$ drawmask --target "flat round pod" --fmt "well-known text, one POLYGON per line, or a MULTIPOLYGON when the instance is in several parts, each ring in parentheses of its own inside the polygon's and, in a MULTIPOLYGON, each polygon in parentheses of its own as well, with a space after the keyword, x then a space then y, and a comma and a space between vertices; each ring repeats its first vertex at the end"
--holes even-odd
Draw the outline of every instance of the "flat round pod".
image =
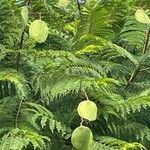
POLYGON ((93 141, 93 135, 90 129, 89 128, 82 125, 82 126, 77 127, 73 132, 71 138, 71 140, 73 147, 77 149, 78 150, 90 150, 91 145, 93 141))
POLYGON ((29 28, 29 33, 30 37, 36 41, 36 42, 41 43, 45 42, 47 38, 49 33, 49 29, 47 25, 44 21, 40 20, 36 20, 32 22, 29 28))
POLYGON ((135 17, 138 22, 146 24, 150 24, 150 19, 143 9, 138 9, 135 13, 135 17))
POLYGON ((69 5, 69 0, 59 0, 58 2, 58 6, 59 8, 63 8, 67 7, 68 3, 69 5))
POLYGON ((97 107, 95 103, 89 100, 85 100, 85 101, 80 102, 77 109, 79 116, 90 121, 92 121, 96 120, 97 116, 97 107))

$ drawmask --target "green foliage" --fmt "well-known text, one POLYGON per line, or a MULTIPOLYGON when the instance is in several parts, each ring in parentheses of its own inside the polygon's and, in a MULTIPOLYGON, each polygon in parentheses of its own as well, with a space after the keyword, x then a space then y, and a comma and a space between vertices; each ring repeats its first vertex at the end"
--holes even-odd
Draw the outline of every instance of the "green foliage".
POLYGON ((143 150, 146 148, 140 144, 135 142, 131 143, 128 143, 124 141, 120 140, 110 137, 103 136, 105 137, 100 137, 96 140, 100 140, 98 141, 93 143, 93 145, 92 150, 102 150, 100 149, 108 150, 106 149, 111 150, 119 150, 119 149, 123 150, 127 150, 131 148, 132 149, 138 149, 143 150))
POLYGON ((73 130, 79 126, 80 122, 80 118, 77 113, 77 107, 80 102, 88 98, 96 104, 98 108, 97 120, 90 122, 82 119, 81 124, 89 127, 94 135, 94 141, 91 150, 146 150, 150 149, 150 123, 149 119, 150 97, 150 41, 149 37, 150 33, 150 26, 141 23, 136 20, 134 15, 136 10, 143 8, 149 16, 150 13, 148 9, 150 5, 150 1, 130 0, 113 0, 109 1, 99 0, 86 0, 85 2, 77 4, 71 0, 63 6, 58 5, 58 0, 38 0, 34 1, 26 0, 19 0, 15 1, 5 0, 0 0, 0 9, 1 13, 0 18, 0 99, 0 149, 5 150, 59 150, 68 150, 73 149, 71 142, 71 135, 73 130), (44 43, 37 43, 29 38, 29 26, 33 21, 41 19, 47 23, 49 30, 49 35, 44 43), (22 8, 26 9, 24 13, 22 8))
POLYGON ((9 93, 12 93, 12 90, 15 90, 17 95, 21 98, 19 99, 25 99, 27 96, 27 90, 26 81, 22 75, 20 74, 15 70, 7 68, 8 69, 1 69, 0 76, 0 80, 1 88, 0 93, 1 91, 1 97, 3 97, 3 95, 7 95, 6 96, 8 95, 4 92, 7 92, 9 96, 10 95, 12 95, 9 93), (15 89, 13 89, 12 85, 16 86, 15 87, 15 89))
POLYGON ((34 149, 38 149, 36 148, 42 149, 46 149, 45 145, 44 140, 49 140, 48 138, 40 135, 29 129, 30 130, 26 130, 15 128, 15 129, 8 133, 4 135, 2 139, 0 144, 0 148, 4 150, 21 150, 31 143, 33 145, 34 149))

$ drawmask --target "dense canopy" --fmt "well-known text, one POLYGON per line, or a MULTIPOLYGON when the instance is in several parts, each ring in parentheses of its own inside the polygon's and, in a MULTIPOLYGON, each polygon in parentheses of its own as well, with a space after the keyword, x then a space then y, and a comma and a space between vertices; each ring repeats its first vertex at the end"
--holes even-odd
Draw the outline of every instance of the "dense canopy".
POLYGON ((0 150, 84 150, 102 150, 150 150, 150 9, 150 0, 0 0, 0 104, 0 150), (83 131, 77 134, 71 139, 73 133, 83 127, 90 133, 83 131), (78 108, 83 102, 88 103, 90 99, 91 103, 78 108))

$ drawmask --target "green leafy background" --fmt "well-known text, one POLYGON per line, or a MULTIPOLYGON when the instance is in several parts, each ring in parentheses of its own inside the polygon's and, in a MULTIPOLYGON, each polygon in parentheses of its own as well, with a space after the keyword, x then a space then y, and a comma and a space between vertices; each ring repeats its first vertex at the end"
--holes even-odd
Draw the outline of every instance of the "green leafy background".
POLYGON ((150 25, 139 23, 135 18, 134 14, 137 9, 143 8, 149 16, 150 0, 87 0, 82 3, 70 0, 68 5, 59 7, 58 0, 1 0, 0 3, 0 97, 0 149, 3 150, 69 150, 73 149, 70 138, 74 129, 80 125, 81 120, 77 113, 77 106, 81 101, 86 99, 82 91, 86 91, 89 99, 97 104, 98 108, 98 116, 96 121, 92 122, 84 121, 83 124, 91 129, 94 135, 94 142, 91 148, 93 150, 150 150, 150 87, 150 46, 149 42, 150 30, 150 25), (39 44, 29 37, 29 27, 32 21, 40 18, 48 24, 49 30, 49 34, 47 40, 43 43, 39 44), (23 6, 28 7, 28 12, 24 18, 29 20, 22 20, 21 11, 23 6))

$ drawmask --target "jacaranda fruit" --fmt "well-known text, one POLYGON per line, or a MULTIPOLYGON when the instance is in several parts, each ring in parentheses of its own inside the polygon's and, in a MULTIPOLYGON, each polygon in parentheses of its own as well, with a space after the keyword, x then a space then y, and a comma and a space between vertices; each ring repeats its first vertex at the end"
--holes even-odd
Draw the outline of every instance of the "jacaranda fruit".
POLYGON ((71 140, 73 147, 77 149, 78 150, 90 150, 91 145, 93 141, 93 135, 91 131, 88 127, 82 126, 80 126, 76 128, 73 132, 71 138, 71 140))
POLYGON ((69 4, 69 0, 59 0, 58 5, 59 8, 64 8, 69 4))
POLYGON ((32 22, 29 28, 29 33, 30 37, 34 39, 36 42, 41 43, 45 42, 45 41, 47 38, 49 33, 49 29, 47 25, 44 21, 40 20, 36 20, 32 22))
POLYGON ((135 17, 138 22, 146 24, 150 24, 150 19, 143 9, 138 9, 135 13, 135 17))
POLYGON ((96 120, 97 116, 97 107, 95 103, 89 100, 85 100, 85 101, 80 102, 77 109, 79 116, 90 121, 92 121, 96 120))

